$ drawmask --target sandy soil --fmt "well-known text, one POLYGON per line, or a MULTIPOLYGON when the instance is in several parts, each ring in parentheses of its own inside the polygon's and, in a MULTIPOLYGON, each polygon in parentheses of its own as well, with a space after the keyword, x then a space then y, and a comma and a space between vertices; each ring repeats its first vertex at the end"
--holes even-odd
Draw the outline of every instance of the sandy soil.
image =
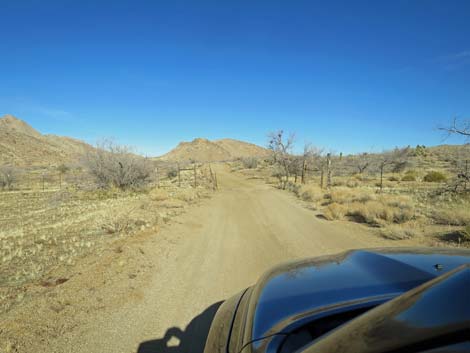
POLYGON ((218 173, 220 191, 211 199, 205 200, 171 222, 157 234, 148 232, 114 245, 107 254, 98 258, 85 258, 66 283, 46 288, 31 288, 31 299, 0 319, 0 348, 7 352, 75 352, 100 353, 201 352, 208 326, 220 302, 255 282, 262 273, 275 264, 293 259, 334 253, 353 248, 411 245, 411 241, 392 241, 381 238, 360 225, 346 222, 331 222, 320 219, 291 195, 266 185, 261 181, 245 179, 220 167, 218 173))

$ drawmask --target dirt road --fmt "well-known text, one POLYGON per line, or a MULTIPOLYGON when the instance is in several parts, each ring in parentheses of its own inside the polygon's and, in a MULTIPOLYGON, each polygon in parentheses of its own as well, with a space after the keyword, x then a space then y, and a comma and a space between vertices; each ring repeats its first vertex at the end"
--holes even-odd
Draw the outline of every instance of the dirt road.
POLYGON ((387 241, 371 234, 357 224, 330 222, 317 218, 313 211, 306 209, 289 193, 274 189, 261 181, 250 180, 220 169, 219 176, 220 191, 212 198, 193 208, 162 230, 158 237, 171 240, 167 243, 169 248, 164 254, 158 241, 146 245, 145 253, 155 253, 156 266, 146 280, 138 295, 116 308, 90 313, 86 323, 60 335, 47 343, 49 352, 126 353, 145 353, 154 352, 171 353, 201 352, 205 339, 206 329, 220 302, 255 282, 266 269, 281 262, 299 258, 333 253, 352 248, 383 246, 398 246, 397 242, 387 241))

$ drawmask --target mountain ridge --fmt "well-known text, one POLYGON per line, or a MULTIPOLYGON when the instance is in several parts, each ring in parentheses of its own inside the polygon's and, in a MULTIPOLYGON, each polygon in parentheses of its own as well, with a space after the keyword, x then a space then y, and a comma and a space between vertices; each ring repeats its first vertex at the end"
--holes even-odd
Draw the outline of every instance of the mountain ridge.
POLYGON ((238 158, 261 157, 265 157, 270 153, 267 149, 251 143, 229 138, 219 139, 211 141, 205 138, 198 137, 189 142, 185 141, 181 142, 173 149, 167 153, 157 158, 158 160, 171 161, 187 161, 212 162, 234 160, 238 158))
POLYGON ((94 149, 92 146, 84 142, 73 138, 48 134, 42 134, 36 130, 24 121, 12 115, 8 114, 0 118, 0 164, 7 165, 22 166, 46 166, 57 165, 63 163, 75 163, 86 153, 94 149))

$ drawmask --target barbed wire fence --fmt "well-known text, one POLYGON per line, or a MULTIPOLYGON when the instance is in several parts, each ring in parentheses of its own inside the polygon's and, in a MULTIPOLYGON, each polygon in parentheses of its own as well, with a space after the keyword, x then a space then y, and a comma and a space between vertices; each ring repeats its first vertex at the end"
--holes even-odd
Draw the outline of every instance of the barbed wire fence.
MULTIPOLYGON (((49 192, 65 190, 79 190, 90 191, 98 188, 95 178, 86 169, 80 168, 71 168, 66 171, 60 171, 57 167, 51 167, 32 169, 23 169, 17 168, 15 179, 10 188, 0 188, 0 192, 7 191, 38 192, 38 191, 49 192)), ((204 187, 217 190, 218 186, 217 181, 217 176, 209 163, 185 162, 178 163, 172 162, 154 163, 156 164, 146 186, 148 187, 163 188, 175 187, 184 188, 193 188, 204 187)))

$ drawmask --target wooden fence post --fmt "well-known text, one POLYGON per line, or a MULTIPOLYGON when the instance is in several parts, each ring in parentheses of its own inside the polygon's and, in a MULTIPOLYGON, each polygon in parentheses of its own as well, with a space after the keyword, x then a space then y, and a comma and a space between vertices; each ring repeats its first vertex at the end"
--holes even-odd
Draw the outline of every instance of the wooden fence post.
POLYGON ((158 168, 157 166, 155 170, 156 176, 156 178, 157 188, 160 188, 160 181, 158 168))
POLYGON ((331 186, 332 181, 331 180, 331 155, 329 152, 327 155, 327 188, 330 188, 331 186))
POLYGON ((302 168, 301 179, 301 183, 304 184, 305 184, 305 174, 306 168, 307 166, 306 161, 304 158, 302 168))
POLYGON ((178 186, 181 187, 181 181, 180 166, 178 162, 177 166, 178 170, 178 186))
POLYGON ((194 188, 197 188, 197 167, 195 162, 194 167, 194 188))
POLYGON ((324 167, 322 163, 321 168, 321 174, 320 185, 321 189, 323 189, 324 181, 324 167))

